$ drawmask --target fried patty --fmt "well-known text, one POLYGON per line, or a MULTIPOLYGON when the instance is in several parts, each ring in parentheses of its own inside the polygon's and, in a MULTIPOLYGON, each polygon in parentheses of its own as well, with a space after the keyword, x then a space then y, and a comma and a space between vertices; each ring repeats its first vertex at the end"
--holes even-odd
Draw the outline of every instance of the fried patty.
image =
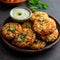
POLYGON ((42 18, 47 18, 48 16, 49 15, 45 12, 41 12, 39 11, 37 12, 33 12, 31 18, 29 19, 33 22, 36 20, 38 20, 42 18))
POLYGON ((32 23, 28 22, 24 22, 22 25, 23 28, 27 28, 31 29, 32 27, 32 23))
POLYGON ((56 25, 55 21, 51 18, 42 18, 39 20, 35 20, 34 23, 33 27, 35 32, 42 35, 46 35, 51 33, 56 29, 56 25))
POLYGON ((38 41, 34 42, 31 46, 31 49, 41 49, 45 47, 46 45, 47 44, 43 41, 38 41))
POLYGON ((2 30, 2 34, 5 38, 10 39, 12 39, 19 34, 21 34, 22 30, 22 28, 20 24, 11 22, 10 23, 6 23, 3 27, 2 30))
POLYGON ((22 34, 21 34, 14 38, 13 43, 14 44, 17 46, 22 48, 29 47, 32 45, 35 40, 36 37, 34 32, 30 29, 26 28, 23 28, 23 30, 22 34))
POLYGON ((41 36, 42 39, 47 42, 52 42, 56 40, 58 36, 59 33, 57 29, 53 32, 53 33, 46 36, 41 36))

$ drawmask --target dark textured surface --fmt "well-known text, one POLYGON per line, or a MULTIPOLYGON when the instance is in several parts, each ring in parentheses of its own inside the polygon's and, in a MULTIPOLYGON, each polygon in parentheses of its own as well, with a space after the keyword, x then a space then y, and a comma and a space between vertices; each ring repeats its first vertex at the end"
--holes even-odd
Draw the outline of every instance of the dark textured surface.
MULTIPOLYGON (((46 51, 45 51, 42 53, 37 54, 33 55, 27 55, 25 54, 21 55, 21 53, 19 54, 16 52, 14 52, 3 44, 2 40, 1 42, 2 39, 0 38, 0 60, 60 60, 60 41, 53 47, 46 51)), ((48 3, 49 5, 49 9, 45 10, 44 8, 44 10, 40 9, 41 11, 45 11, 49 14, 53 16, 57 19, 58 22, 60 22, 60 0, 41 0, 48 3)), ((10 8, 11 9, 14 7, 7 7, 1 4, 0 5, 0 26, 2 24, 6 17, 7 18, 9 15, 10 8)), ((23 5, 25 4, 20 4, 23 5)))

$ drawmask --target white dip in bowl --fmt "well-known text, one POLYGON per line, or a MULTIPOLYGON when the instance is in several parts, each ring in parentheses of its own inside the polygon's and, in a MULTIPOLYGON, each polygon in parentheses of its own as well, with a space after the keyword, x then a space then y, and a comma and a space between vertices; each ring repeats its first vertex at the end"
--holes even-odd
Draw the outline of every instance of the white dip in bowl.
POLYGON ((13 8, 10 12, 10 15, 14 20, 19 21, 28 20, 31 16, 31 12, 32 14, 31 10, 25 7, 15 7, 17 8, 13 8))

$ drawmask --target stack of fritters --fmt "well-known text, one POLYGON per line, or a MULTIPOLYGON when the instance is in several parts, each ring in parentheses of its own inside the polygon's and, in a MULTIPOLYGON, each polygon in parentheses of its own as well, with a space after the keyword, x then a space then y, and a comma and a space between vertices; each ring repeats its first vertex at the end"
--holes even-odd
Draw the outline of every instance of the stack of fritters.
POLYGON ((35 12, 32 14, 31 21, 33 21, 34 25, 33 26, 34 30, 38 35, 39 33, 39 35, 42 39, 43 40, 47 42, 52 42, 56 40, 58 36, 58 30, 56 26, 56 22, 51 18, 49 17, 47 13, 43 12, 35 12), (38 19, 36 19, 37 17, 38 19), (38 18, 38 17, 39 17, 40 18, 38 18))
POLYGON ((47 13, 38 11, 39 12, 33 12, 31 17, 29 21, 24 22, 22 25, 18 23, 13 22, 7 23, 3 26, 2 31, 2 35, 9 40, 10 40, 13 42, 11 43, 21 48, 26 48, 37 49, 41 49, 45 47, 47 42, 52 42, 56 40, 58 36, 58 29, 56 28, 56 24, 54 20, 53 19, 49 17, 47 13), (37 39, 37 34, 38 36, 40 39, 37 39))

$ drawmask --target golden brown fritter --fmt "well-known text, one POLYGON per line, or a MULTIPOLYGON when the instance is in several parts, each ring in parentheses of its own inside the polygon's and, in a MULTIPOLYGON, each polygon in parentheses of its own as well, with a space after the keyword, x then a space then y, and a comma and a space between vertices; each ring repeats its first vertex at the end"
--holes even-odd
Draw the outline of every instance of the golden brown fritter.
POLYGON ((31 18, 30 19, 33 23, 35 20, 39 20, 41 18, 48 18, 48 14, 46 12, 42 12, 38 11, 39 12, 33 12, 31 18))
POLYGON ((34 23, 33 27, 35 32, 42 35, 46 35, 51 33, 56 29, 56 25, 55 21, 51 18, 42 18, 39 20, 35 20, 34 23))
POLYGON ((18 36, 14 38, 13 43, 14 44, 18 46, 19 47, 23 48, 28 47, 34 43, 32 42, 34 42, 36 37, 32 30, 27 28, 23 28, 23 30, 22 34, 21 34, 18 36))
POLYGON ((38 42, 34 42, 31 46, 31 49, 41 49, 45 47, 46 45, 47 44, 43 41, 36 41, 38 42))
POLYGON ((23 28, 27 28, 31 29, 32 27, 32 23, 28 22, 24 22, 22 25, 23 28))
POLYGON ((47 42, 52 42, 56 40, 58 36, 59 33, 57 29, 53 32, 53 33, 46 36, 41 36, 42 39, 47 42))
POLYGON ((22 32, 22 28, 20 24, 11 22, 10 23, 6 23, 3 27, 2 30, 2 34, 5 38, 10 39, 12 39, 16 36, 22 32))

